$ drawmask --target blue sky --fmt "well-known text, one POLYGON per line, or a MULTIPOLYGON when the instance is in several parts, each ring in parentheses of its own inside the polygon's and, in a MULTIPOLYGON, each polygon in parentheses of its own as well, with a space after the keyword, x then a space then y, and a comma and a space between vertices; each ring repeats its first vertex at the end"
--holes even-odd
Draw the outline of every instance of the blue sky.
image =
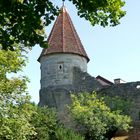
MULTIPOLYGON (((121 19, 121 24, 115 27, 108 27, 104 28, 99 26, 94 26, 96 27, 91 26, 89 22, 82 19, 77 16, 77 12, 74 6, 70 3, 66 1, 65 4, 73 22, 79 36, 88 55, 91 61, 88 64, 88 71, 91 75, 95 77, 98 75, 100 75, 111 81, 112 81, 116 78, 121 78, 127 82, 136 81, 140 81, 140 7, 140 0, 126 0, 126 4, 124 8, 127 12, 126 16, 121 19)), ((38 46, 35 46, 32 51, 28 53, 29 61, 26 68, 23 70, 24 74, 28 76, 30 80, 28 87, 29 92, 32 97, 32 101, 38 103, 39 99, 40 79, 40 65, 37 61, 42 49, 38 46)), ((46 30, 48 35, 53 25, 53 22, 46 30)), ((63 4, 59 1, 59 7, 63 4)), ((54 0, 57 4, 59 0, 54 0)))

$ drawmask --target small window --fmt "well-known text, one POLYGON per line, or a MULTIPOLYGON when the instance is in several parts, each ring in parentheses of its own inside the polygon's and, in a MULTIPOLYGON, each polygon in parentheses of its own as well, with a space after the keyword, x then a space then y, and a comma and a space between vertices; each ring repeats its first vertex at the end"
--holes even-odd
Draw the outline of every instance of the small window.
POLYGON ((63 64, 58 64, 58 72, 63 72, 63 64))
POLYGON ((62 69, 62 65, 60 65, 59 67, 60 71, 62 69))

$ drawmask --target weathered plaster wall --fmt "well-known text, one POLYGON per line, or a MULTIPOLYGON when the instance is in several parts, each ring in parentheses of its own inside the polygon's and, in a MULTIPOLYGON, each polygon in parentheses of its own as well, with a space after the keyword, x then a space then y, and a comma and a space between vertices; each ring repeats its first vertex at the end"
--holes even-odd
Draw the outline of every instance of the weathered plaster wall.
POLYGON ((71 86, 73 85, 59 85, 57 86, 50 86, 46 88, 41 89, 40 92, 40 99, 39 106, 42 106, 47 105, 49 107, 53 107, 57 109, 58 110, 62 110, 64 109, 66 105, 71 103, 70 94, 73 87, 71 86))
POLYGON ((73 79, 73 85, 75 92, 75 93, 82 92, 88 92, 97 91, 103 88, 104 87, 100 84, 101 83, 97 81, 95 77, 93 77, 89 74, 86 72, 82 72, 79 68, 75 67, 73 69, 73 76, 74 74, 73 79))

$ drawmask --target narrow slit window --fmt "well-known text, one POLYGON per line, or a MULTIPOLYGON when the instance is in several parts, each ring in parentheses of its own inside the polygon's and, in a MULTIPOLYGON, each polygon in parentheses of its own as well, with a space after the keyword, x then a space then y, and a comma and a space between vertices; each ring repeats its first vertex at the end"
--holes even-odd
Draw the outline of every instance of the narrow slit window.
POLYGON ((60 65, 59 67, 60 71, 62 69, 62 65, 60 65))
POLYGON ((62 73, 64 68, 62 67, 64 67, 63 64, 58 64, 58 72, 61 72, 62 73))

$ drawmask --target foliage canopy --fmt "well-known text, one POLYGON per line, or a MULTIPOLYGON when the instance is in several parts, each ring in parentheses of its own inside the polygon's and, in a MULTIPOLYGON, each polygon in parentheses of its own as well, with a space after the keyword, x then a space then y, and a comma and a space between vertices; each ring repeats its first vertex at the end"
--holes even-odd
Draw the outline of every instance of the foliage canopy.
MULTIPOLYGON (((28 48, 32 47, 37 44, 38 44, 42 47, 46 46, 46 37, 45 33, 44 28, 50 24, 52 20, 54 20, 56 15, 58 15, 59 11, 59 7, 55 6, 52 0, 0 0, 0 48, 2 48, 6 50, 9 48, 9 49, 14 50, 16 45, 17 45, 22 49, 27 47, 28 48)), ((125 3, 121 0, 77 0, 68 0, 70 1, 76 6, 78 14, 81 18, 84 18, 90 22, 93 26, 97 24, 102 26, 104 27, 109 25, 114 26, 120 23, 120 18, 121 18, 125 15, 125 11, 122 10, 122 6, 123 7, 125 3)))
POLYGON ((30 115, 32 114, 32 110, 30 108, 29 101, 30 97, 28 95, 26 90, 27 86, 26 83, 28 80, 27 78, 23 76, 19 77, 14 77, 10 78, 9 74, 16 73, 22 69, 22 68, 25 64, 25 59, 23 59, 22 55, 19 50, 17 50, 13 52, 9 50, 8 51, 2 50, 0 50, 0 125, 0 139, 3 140, 7 140, 5 139, 11 140, 15 139, 16 140, 17 138, 20 140, 25 140, 28 135, 33 135, 35 134, 34 129, 29 122, 30 115))
POLYGON ((75 119, 78 124, 85 128, 84 135, 86 135, 86 139, 91 140, 103 140, 107 138, 111 138, 116 131, 119 130, 124 130, 126 131, 132 127, 130 127, 131 119, 129 116, 121 114, 121 112, 120 110, 116 110, 112 111, 105 103, 103 98, 99 98, 96 94, 96 93, 91 94, 87 93, 83 93, 85 94, 81 94, 78 96, 72 95, 72 104, 69 108, 73 118, 75 119))

